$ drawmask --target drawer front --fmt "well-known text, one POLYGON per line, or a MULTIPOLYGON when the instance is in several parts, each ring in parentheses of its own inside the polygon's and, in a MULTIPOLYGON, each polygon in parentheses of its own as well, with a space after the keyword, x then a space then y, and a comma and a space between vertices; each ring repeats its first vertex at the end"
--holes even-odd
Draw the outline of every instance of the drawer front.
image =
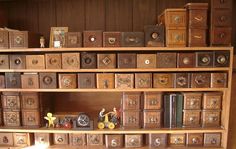
POLYGON ((58 77, 59 81, 59 88, 64 89, 73 89, 77 87, 76 74, 60 74, 58 75, 59 79, 58 77))
POLYGON ((167 145, 167 134, 148 134, 148 141, 149 147, 156 148, 166 147, 167 145))
POLYGON ((176 68, 176 58, 177 54, 175 53, 168 53, 165 52, 161 53, 157 53, 157 68, 176 68))
POLYGON ((29 143, 33 140, 29 140, 33 138, 29 136, 33 136, 28 133, 13 133, 14 145, 14 146, 21 147, 25 147, 32 144, 29 143))
POLYGON ((211 4, 213 8, 232 8, 232 1, 230 0, 211 0, 211 4))
POLYGON ((162 107, 162 93, 158 92, 144 92, 144 110, 160 110, 162 107))
POLYGON ((21 103, 22 107, 20 108, 25 109, 38 109, 39 107, 39 95, 36 93, 25 93, 21 95, 21 99, 22 105, 21 103))
POLYGON ((82 53, 81 54, 81 60, 80 58, 81 62, 81 68, 84 69, 93 69, 97 67, 97 62, 96 64, 97 60, 97 56, 96 53, 88 53, 84 52, 82 53))
POLYGON ((196 64, 196 62, 195 57, 196 59, 195 53, 178 53, 178 60, 177 64, 178 68, 194 68, 196 64))
POLYGON ((40 88, 47 89, 53 89, 57 88, 57 74, 55 73, 39 73, 40 88))
POLYGON ((70 142, 69 140, 70 145, 75 146, 82 146, 86 145, 86 135, 84 134, 70 133, 69 136, 70 142))
POLYGON ((103 135, 101 134, 87 134, 87 145, 103 145, 104 144, 103 135))
POLYGON ((150 73, 135 73, 135 88, 152 88, 152 74, 150 73))
POLYGON ((5 88, 5 76, 4 75, 0 75, 0 88, 5 88))
POLYGON ((140 108, 141 102, 140 104, 141 100, 141 94, 139 93, 123 93, 122 104, 122 109, 125 110, 139 110, 140 108))
POLYGON ((13 146, 14 142, 13 144, 13 134, 11 133, 0 133, 0 145, 3 146, 13 146))
POLYGON ((116 54, 97 54, 97 58, 98 62, 97 60, 98 68, 101 69, 111 69, 116 68, 116 54))
POLYGON ((118 89, 132 89, 134 86, 134 74, 115 74, 115 88, 118 89))
POLYGON ((221 27, 219 26, 225 27, 227 26, 228 27, 232 26, 232 11, 229 9, 213 9, 212 16, 212 23, 214 26, 221 27))
POLYGON ((12 127, 17 127, 21 125, 20 122, 20 112, 17 111, 13 112, 3 111, 3 114, 4 124, 7 128, 8 126, 10 127, 14 126, 12 127))
POLYGON ((204 146, 209 147, 220 147, 221 145, 221 134, 219 133, 205 133, 204 136, 204 146))
MULTIPOLYGON (((0 69, 9 69, 10 68, 9 63, 9 56, 7 55, 0 55, 0 69)), ((1 32, 0 31, 0 33, 1 33, 1 32)), ((1 43, 0 42, 0 44, 1 44, 1 43)))
POLYGON ((22 125, 25 126, 39 127, 40 125, 40 112, 36 110, 22 110, 22 125))
POLYGON ((114 75, 113 73, 97 73, 97 88, 102 89, 113 89, 114 87, 115 80, 114 75))
POLYGON ((193 73, 191 79, 191 87, 194 88, 209 88, 210 86, 210 73, 193 73))
POLYGON ((123 142, 123 135, 105 135, 105 142, 106 148, 122 148, 124 143, 123 142))
POLYGON ((214 45, 230 45, 231 43, 231 36, 232 28, 228 27, 213 27, 211 31, 211 44, 214 45))
POLYGON ((140 112, 138 111, 126 111, 122 112, 122 124, 123 128, 133 128, 131 129, 135 128, 139 128, 141 127, 140 124, 140 112))
POLYGON ((39 87, 39 76, 36 74, 25 74, 21 75, 22 88, 33 89, 38 89, 39 87))
POLYGON ((157 26, 155 25, 147 25, 149 26, 144 26, 145 38, 145 46, 148 47, 164 47, 165 40, 164 37, 165 37, 164 32, 164 26, 162 25, 157 26))
POLYGON ((188 42, 189 47, 203 47, 207 46, 207 30, 203 29, 189 29, 188 42))
POLYGON ((203 134, 201 133, 190 133, 192 134, 187 134, 187 140, 186 143, 187 141, 187 146, 203 146, 203 134))
POLYGON ((35 145, 43 145, 47 146, 51 145, 52 140, 52 136, 51 135, 53 134, 47 133, 34 133, 35 143, 35 145))
POLYGON ((184 110, 183 115, 183 126, 186 127, 199 127, 200 125, 200 116, 201 118, 200 111, 198 110, 184 110))
POLYGON ((187 110, 200 110, 202 106, 201 107, 202 103, 202 93, 183 93, 184 99, 184 109, 187 110))
POLYGON ((78 74, 78 88, 96 88, 96 77, 95 73, 82 73, 78 74))
POLYGON ((156 54, 137 54, 137 68, 156 68, 156 62, 157 64, 156 59, 156 54))
POLYGON ((20 97, 17 95, 3 95, 1 96, 2 102, 2 108, 6 109, 19 110, 20 110, 20 97))
POLYGON ((202 113, 202 126, 205 127, 218 127, 220 126, 221 118, 221 113, 220 111, 208 110, 204 110, 202 113))
POLYGON ((60 53, 56 53, 58 54, 45 54, 46 62, 46 69, 61 69, 62 67, 62 57, 60 53))
POLYGON ((171 146, 184 146, 185 144, 185 134, 170 134, 169 137, 168 141, 170 142, 168 144, 171 146))
POLYGON ((143 47, 144 45, 144 33, 142 32, 122 32, 121 35, 121 45, 124 47, 143 47))
POLYGON ((79 69, 80 67, 80 53, 62 53, 62 69, 79 69))
POLYGON ((54 133, 53 136, 53 141, 55 145, 67 145, 69 141, 68 138, 68 134, 64 133, 54 133))
POLYGON ((5 73, 5 78, 6 88, 21 88, 21 73, 5 73))
POLYGON ((45 62, 44 55, 26 55, 26 68, 29 69, 45 69, 45 62))
POLYGON ((227 76, 229 74, 225 73, 211 73, 211 87, 214 88, 226 88, 227 86, 227 81, 228 83, 227 76))
POLYGON ((117 58, 118 56, 118 68, 136 68, 137 62, 137 55, 134 53, 118 53, 117 58))
POLYGON ((220 110, 222 105, 222 93, 218 92, 214 92, 212 93, 204 93, 203 98, 203 109, 208 110, 220 110))
POLYGON ((9 42, 10 48, 28 48, 28 32, 26 31, 10 31, 9 34, 9 42))
POLYGON ((166 46, 169 47, 179 46, 180 47, 186 47, 186 29, 167 29, 166 32, 166 46))
POLYGON ((161 126, 162 120, 161 113, 162 115, 161 111, 151 110, 147 110, 143 111, 143 128, 160 128, 161 126))
POLYGON ((68 32, 66 33, 65 34, 65 47, 70 48, 82 47, 82 33, 80 32, 68 32))
POLYGON ((119 32, 103 32, 103 46, 106 47, 120 47, 121 45, 121 33, 119 32))
POLYGON ((173 11, 171 9, 167 9, 165 13, 165 19, 166 17, 165 23, 166 27, 186 27, 186 9, 177 10, 173 11))
POLYGON ((129 147, 133 148, 138 147, 142 147, 143 145, 143 137, 140 133, 140 135, 136 134, 138 135, 125 135, 125 147, 129 148, 129 147))
POLYGON ((207 9, 190 9, 189 12, 189 28, 199 28, 206 29, 207 27, 207 23, 208 19, 207 14, 207 9))
POLYGON ((9 47, 9 36, 8 31, 0 31, 0 49, 8 49, 9 47))
POLYGON ((10 69, 25 69, 26 67, 26 62, 25 55, 10 55, 10 69))
POLYGON ((188 73, 176 73, 175 76, 175 87, 178 88, 189 88, 190 86, 190 74, 188 73))
POLYGON ((214 66, 217 67, 229 67, 230 61, 230 52, 228 51, 215 51, 215 59, 214 66))
POLYGON ((153 76, 153 87, 156 88, 172 88, 174 87, 173 78, 174 78, 172 73, 154 73, 153 76))
POLYGON ((102 36, 102 31, 84 31, 83 34, 83 46, 86 47, 102 47, 103 42, 102 39, 103 39, 102 36))
POLYGON ((214 61, 213 56, 213 52, 196 52, 196 56, 197 62, 196 66, 199 67, 213 67, 213 63, 214 61))

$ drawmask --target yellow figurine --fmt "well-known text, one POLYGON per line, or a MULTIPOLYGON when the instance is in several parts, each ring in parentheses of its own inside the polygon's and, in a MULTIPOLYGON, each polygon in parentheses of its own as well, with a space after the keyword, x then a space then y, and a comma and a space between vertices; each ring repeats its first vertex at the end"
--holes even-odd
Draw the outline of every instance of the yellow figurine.
POLYGON ((56 119, 56 117, 54 117, 53 118, 52 113, 48 113, 46 114, 48 115, 43 118, 45 119, 49 122, 48 123, 47 127, 51 127, 51 124, 53 128, 54 126, 54 122, 56 119))
POLYGON ((105 109, 104 108, 99 112, 98 123, 98 128, 101 129, 107 128, 112 129, 116 128, 115 127, 118 123, 118 114, 115 107, 114 109, 113 107, 113 111, 109 112, 105 114, 103 113, 105 113, 105 109))

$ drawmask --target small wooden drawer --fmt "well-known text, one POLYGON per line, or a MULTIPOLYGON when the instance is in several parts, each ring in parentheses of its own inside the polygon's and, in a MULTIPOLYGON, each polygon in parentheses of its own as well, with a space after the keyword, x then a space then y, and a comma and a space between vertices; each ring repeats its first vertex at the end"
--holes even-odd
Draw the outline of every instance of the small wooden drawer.
POLYGON ((124 73, 126 74, 115 74, 115 88, 118 89, 130 89, 134 88, 134 74, 130 74, 124 73))
POLYGON ((141 126, 140 121, 141 123, 141 112, 137 110, 126 110, 128 111, 123 111, 121 116, 122 126, 122 127, 126 129, 126 128, 130 129, 129 128, 133 129, 134 128, 140 128, 141 126))
POLYGON ((55 73, 39 73, 39 80, 40 88, 45 89, 53 89, 57 88, 57 74, 55 73))
POLYGON ((142 32, 122 32, 121 35, 121 46, 124 47, 144 47, 144 33, 142 32))
POLYGON ((204 136, 204 146, 207 147, 220 147, 221 145, 221 134, 219 133, 205 133, 204 136))
POLYGON ((10 49, 15 48, 28 48, 28 32, 26 31, 10 31, 9 34, 9 43, 10 49))
POLYGON ((232 26, 232 13, 231 9, 211 9, 213 10, 212 15, 212 25, 219 27, 221 26, 224 27, 228 27, 232 26))
POLYGON ((26 59, 25 55, 10 55, 10 69, 25 69, 26 67, 26 59))
POLYGON ((0 31, 0 49, 8 49, 9 47, 9 35, 8 31, 0 31))
POLYGON ((207 46, 207 30, 205 29, 189 29, 188 36, 188 46, 191 47, 203 47, 207 46))
POLYGON ((137 68, 156 68, 156 62, 157 64, 156 59, 156 54, 137 54, 137 68))
POLYGON ((80 67, 80 53, 62 53, 62 69, 79 69, 80 67))
POLYGON ((127 93, 123 93, 122 101, 121 105, 122 103, 122 109, 125 110, 138 110, 140 109, 141 101, 141 95, 142 94, 138 93, 133 92, 135 93, 129 93, 125 92, 127 93))
POLYGON ((203 146, 203 140, 204 142, 203 138, 203 134, 201 133, 192 133, 190 134, 191 133, 187 134, 187 138, 186 143, 187 141, 187 146, 200 146, 198 147, 203 146))
POLYGON ((164 33, 165 29, 164 30, 164 25, 146 25, 148 26, 144 26, 145 38, 145 46, 148 47, 164 47, 165 42, 165 38, 163 37, 165 37, 164 33))
POLYGON ((203 110, 202 113, 202 127, 220 127, 221 123, 220 125, 221 121, 221 111, 213 110, 203 110))
POLYGON ((183 93, 184 99, 184 109, 187 110, 200 110, 202 106, 201 107, 202 103, 202 93, 183 93))
POLYGON ((135 88, 152 88, 152 73, 135 73, 135 88))
POLYGON ((118 62, 118 68, 136 68, 137 62, 137 55, 134 53, 119 53, 117 54, 118 62))
POLYGON ((211 0, 211 4, 212 8, 232 8, 232 1, 230 0, 211 0))
POLYGON ((194 88, 209 88, 210 86, 210 80, 211 76, 210 73, 192 73, 191 80, 191 87, 194 88))
POLYGON ((103 134, 87 134, 87 145, 103 145, 104 143, 104 141, 103 134))
POLYGON ((153 76, 153 87, 156 88, 173 88, 174 86, 174 80, 173 82, 174 77, 173 73, 154 73, 153 76))
POLYGON ((143 128, 160 128, 162 123, 162 111, 160 110, 144 110, 143 113, 143 128))
POLYGON ((106 148, 122 148, 124 144, 123 139, 123 135, 119 134, 115 135, 105 135, 105 144, 106 148))
POLYGON ((20 110, 20 99, 19 95, 1 95, 2 103, 2 108, 5 109, 20 110))
POLYGON ((102 47, 103 43, 102 39, 104 38, 102 37, 103 35, 102 31, 95 30, 97 31, 83 31, 83 46, 86 47, 102 47))
POLYGON ((66 133, 54 133, 53 136, 53 143, 56 145, 67 145, 69 142, 68 134, 66 133))
POLYGON ((75 89, 77 87, 76 74, 60 74, 58 75, 59 83, 59 88, 62 89, 75 89))
POLYGON ((21 73, 12 72, 14 73, 9 72, 11 73, 5 73, 5 78, 6 88, 21 88, 21 73))
POLYGON ((96 77, 95 73, 79 73, 78 76, 78 88, 96 88, 96 77))
POLYGON ((9 127, 19 127, 21 125, 20 120, 20 111, 16 111, 6 110, 4 108, 3 113, 4 126, 9 127))
POLYGON ((45 54, 46 64, 46 69, 61 69, 62 67, 62 55, 59 53, 55 53, 51 54, 45 54))
POLYGON ((159 148, 166 147, 167 145, 167 134, 149 134, 148 133, 146 141, 148 145, 149 143, 149 147, 154 148, 159 148))
POLYGON ((213 27, 211 31, 211 45, 231 45, 232 28, 230 27, 213 27))
POLYGON ((206 110, 221 110, 222 104, 222 93, 220 92, 207 92, 209 93, 204 93, 203 96, 203 109, 206 110))
POLYGON ((175 80, 174 78, 175 82, 175 88, 189 88, 190 86, 190 74, 188 73, 176 73, 175 76, 175 80))
POLYGON ((69 141, 70 139, 69 143, 70 145, 75 146, 85 146, 86 144, 86 135, 85 134, 71 133, 69 135, 69 141))
POLYGON ((97 88, 102 89, 113 89, 114 87, 115 81, 115 77, 114 73, 98 73, 96 74, 97 76, 97 88))
POLYGON ((13 133, 0 133, 0 146, 13 146, 14 144, 13 137, 13 133))
POLYGON ((103 32, 103 47, 120 47, 121 45, 121 32, 103 32))
POLYGON ((226 88, 227 86, 227 82, 228 82, 227 78, 228 74, 226 73, 211 73, 211 88, 226 88))
POLYGON ((157 68, 176 68, 176 59, 177 61, 176 56, 177 56, 176 53, 162 52, 158 52, 157 55, 157 68))
POLYGON ((2 89, 6 87, 5 84, 5 76, 4 75, 0 75, 0 88, 2 89))
POLYGON ((186 27, 186 9, 166 9, 159 17, 159 23, 163 24, 167 27, 186 27))
POLYGON ((166 46, 169 47, 186 47, 186 42, 187 44, 186 40, 187 40, 186 28, 177 28, 179 29, 173 28, 167 28, 166 31, 166 46))
POLYGON ((214 61, 213 56, 213 52, 196 52, 196 58, 197 64, 196 62, 196 67, 213 67, 213 63, 214 61))
POLYGON ((196 59, 195 53, 178 53, 178 54, 177 58, 178 56, 177 67, 180 68, 194 68, 196 64, 196 62, 195 57, 196 59))
POLYGON ((135 135, 128 134, 130 135, 125 135, 125 148, 136 148, 144 146, 143 145, 143 135, 141 134, 133 134, 135 135))
POLYGON ((46 147, 50 146, 52 143, 52 134, 48 133, 34 133, 35 145, 44 145, 46 147))
POLYGON ((14 142, 14 146, 17 147, 24 147, 29 146, 33 144, 32 141, 33 143, 33 134, 27 133, 13 133, 14 142))
POLYGON ((71 48, 82 47, 82 33, 80 32, 69 32, 65 33, 65 47, 67 48, 71 48))
POLYGON ((230 61, 230 52, 228 51, 215 51, 215 56, 214 60, 215 58, 214 65, 216 67, 229 67, 230 61))
POLYGON ((44 55, 26 55, 26 68, 29 69, 45 69, 45 60, 44 55))
POLYGON ((100 69, 112 69, 116 68, 116 54, 113 54, 110 53, 106 54, 97 54, 97 65, 99 66, 96 66, 100 69))
POLYGON ((39 89, 39 78, 38 74, 28 74, 24 73, 26 74, 21 75, 21 82, 23 90, 24 88, 31 89, 39 89))
POLYGON ((95 69, 97 66, 97 57, 96 53, 88 53, 84 52, 80 54, 81 58, 80 56, 81 63, 80 61, 81 67, 83 69, 95 69))
POLYGON ((162 107, 162 93, 160 92, 144 92, 144 97, 143 102, 144 102, 143 106, 144 105, 143 109, 146 110, 160 110, 162 107))
MULTIPOLYGON (((10 68, 9 63, 9 56, 7 55, 0 55, 0 69, 9 69, 10 68)), ((0 33, 1 35, 1 30, 0 33)), ((0 42, 0 44, 1 44, 1 43, 0 42)))
POLYGON ((40 114, 39 110, 22 110, 22 125, 26 127, 39 127, 40 125, 40 114))
POLYGON ((39 107, 39 94, 37 93, 22 93, 21 96, 21 108, 24 109, 38 109, 39 107))
POLYGON ((200 126, 201 112, 200 110, 184 110, 183 113, 183 127, 198 127, 200 126))
POLYGON ((169 134, 168 144, 171 146, 185 146, 185 143, 186 139, 184 138, 186 138, 185 134, 169 134))

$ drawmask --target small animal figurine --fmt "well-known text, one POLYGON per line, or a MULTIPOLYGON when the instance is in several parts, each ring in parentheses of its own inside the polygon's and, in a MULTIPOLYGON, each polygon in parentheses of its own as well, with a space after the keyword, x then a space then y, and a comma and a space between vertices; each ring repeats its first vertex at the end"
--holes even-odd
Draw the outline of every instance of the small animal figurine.
POLYGON ((40 38, 40 48, 45 48, 45 39, 42 35, 40 38))
POLYGON ((47 116, 44 117, 44 120, 45 118, 48 122, 47 127, 51 127, 51 125, 54 129, 54 122, 56 119, 56 117, 53 117, 52 113, 47 113, 47 116))

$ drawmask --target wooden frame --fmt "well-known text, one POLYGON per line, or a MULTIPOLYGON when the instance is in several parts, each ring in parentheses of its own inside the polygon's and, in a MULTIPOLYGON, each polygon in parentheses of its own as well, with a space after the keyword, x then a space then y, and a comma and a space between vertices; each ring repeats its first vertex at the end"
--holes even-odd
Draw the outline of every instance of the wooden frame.
POLYGON ((60 41, 60 46, 58 47, 64 47, 65 43, 65 33, 68 32, 68 27, 51 27, 50 36, 50 40, 49 47, 52 48, 54 47, 55 49, 54 41, 60 41))

